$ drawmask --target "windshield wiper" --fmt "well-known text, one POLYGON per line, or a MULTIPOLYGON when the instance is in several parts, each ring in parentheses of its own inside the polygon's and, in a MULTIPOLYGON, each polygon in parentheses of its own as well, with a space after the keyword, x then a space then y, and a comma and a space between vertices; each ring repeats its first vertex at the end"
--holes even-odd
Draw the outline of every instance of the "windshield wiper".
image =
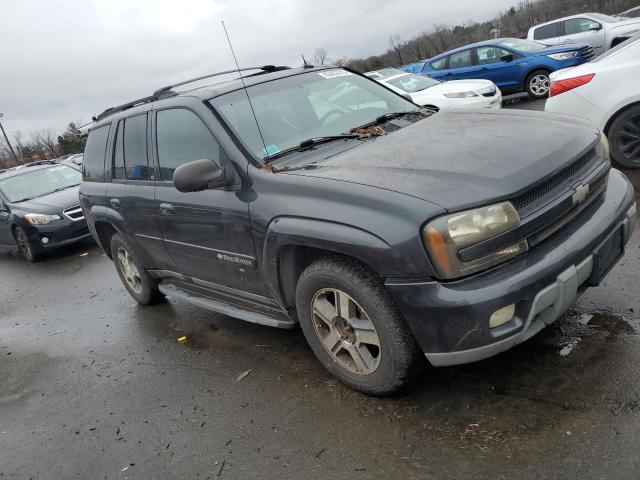
POLYGON ((48 192, 41 195, 42 196, 48 195, 54 193, 68 189, 74 187, 81 185, 79 184, 74 184, 65 187, 61 187, 53 190, 53 191, 48 192))
POLYGON ((382 115, 376 118, 374 124, 380 124, 399 117, 409 114, 415 113, 418 111, 416 110, 412 111, 408 111, 394 112, 382 115))
POLYGON ((302 151, 307 150, 316 145, 342 139, 352 139, 359 138, 359 134, 343 134, 339 135, 332 135, 315 137, 304 140, 297 145, 280 151, 272 155, 269 155, 263 159, 269 162, 274 159, 284 156, 295 151, 302 151))

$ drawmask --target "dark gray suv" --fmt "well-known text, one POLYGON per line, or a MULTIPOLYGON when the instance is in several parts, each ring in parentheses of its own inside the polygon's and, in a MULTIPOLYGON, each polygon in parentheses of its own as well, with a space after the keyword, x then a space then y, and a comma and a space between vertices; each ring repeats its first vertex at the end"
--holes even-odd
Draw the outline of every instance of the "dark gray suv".
POLYGON ((584 123, 542 113, 487 111, 436 111, 423 109, 372 80, 349 70, 329 67, 292 69, 268 66, 237 79, 185 91, 166 86, 150 96, 108 110, 96 117, 86 145, 81 201, 92 234, 113 261, 126 289, 141 304, 152 304, 167 295, 247 321, 284 328, 300 325, 314 353, 327 369, 346 384, 369 394, 387 394, 404 385, 426 358, 434 366, 471 362, 494 355, 528 339, 563 314, 583 289, 597 285, 623 254, 637 218, 632 187, 622 173, 611 168, 606 137, 584 123))

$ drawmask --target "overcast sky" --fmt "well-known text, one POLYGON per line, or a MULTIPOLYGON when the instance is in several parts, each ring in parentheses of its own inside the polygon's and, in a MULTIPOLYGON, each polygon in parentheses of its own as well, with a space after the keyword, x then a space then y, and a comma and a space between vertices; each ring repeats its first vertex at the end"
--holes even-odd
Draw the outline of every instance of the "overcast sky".
POLYGON ((221 25, 224 18, 241 66, 272 64, 300 65, 302 51, 309 60, 315 48, 326 48, 330 58, 360 57, 384 52, 388 47, 388 37, 398 34, 407 39, 430 28, 434 23, 458 24, 471 20, 486 20, 517 2, 512 0, 202 0, 0 0, 0 112, 4 113, 3 123, 10 134, 20 129, 24 134, 50 128, 57 136, 71 120, 87 120, 107 107, 150 94, 156 89, 171 82, 234 67, 221 25))

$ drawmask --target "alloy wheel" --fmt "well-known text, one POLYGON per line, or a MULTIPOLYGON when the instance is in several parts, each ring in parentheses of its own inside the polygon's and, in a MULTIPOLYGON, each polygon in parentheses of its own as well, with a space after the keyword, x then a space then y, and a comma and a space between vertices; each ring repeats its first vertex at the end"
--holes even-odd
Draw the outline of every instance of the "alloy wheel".
POLYGON ((31 246, 27 237, 23 230, 18 227, 15 232, 16 242, 18 246, 19 250, 22 255, 28 259, 32 257, 32 253, 31 246))
POLYGON ((359 304, 349 294, 337 289, 323 289, 316 293, 312 300, 312 317, 314 330, 325 349, 339 365, 352 372, 362 375, 368 375, 376 371, 380 363, 381 354, 379 337, 375 328, 369 317, 359 304))
POLYGON ((627 121, 619 128, 614 132, 617 149, 618 154, 623 156, 626 161, 632 164, 640 165, 640 111, 627 119, 627 121))
POLYGON ((142 294, 143 288, 139 271, 127 250, 123 247, 119 247, 117 253, 117 258, 127 285, 137 294, 142 294))
POLYGON ((550 86, 550 81, 548 76, 541 74, 533 76, 530 80, 530 90, 534 95, 539 96, 545 96, 548 94, 550 86))

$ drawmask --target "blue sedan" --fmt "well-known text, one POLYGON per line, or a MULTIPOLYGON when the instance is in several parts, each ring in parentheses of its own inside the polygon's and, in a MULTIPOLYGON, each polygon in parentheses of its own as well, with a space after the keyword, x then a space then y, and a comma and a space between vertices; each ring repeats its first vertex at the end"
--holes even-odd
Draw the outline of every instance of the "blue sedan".
POLYGON ((537 42, 512 38, 503 38, 476 43, 443 53, 426 61, 420 73, 443 81, 463 79, 485 79, 493 81, 505 94, 524 90, 533 98, 547 97, 549 90, 549 74, 554 71, 584 63, 594 57, 593 49, 589 44, 575 43, 551 47, 537 42))

